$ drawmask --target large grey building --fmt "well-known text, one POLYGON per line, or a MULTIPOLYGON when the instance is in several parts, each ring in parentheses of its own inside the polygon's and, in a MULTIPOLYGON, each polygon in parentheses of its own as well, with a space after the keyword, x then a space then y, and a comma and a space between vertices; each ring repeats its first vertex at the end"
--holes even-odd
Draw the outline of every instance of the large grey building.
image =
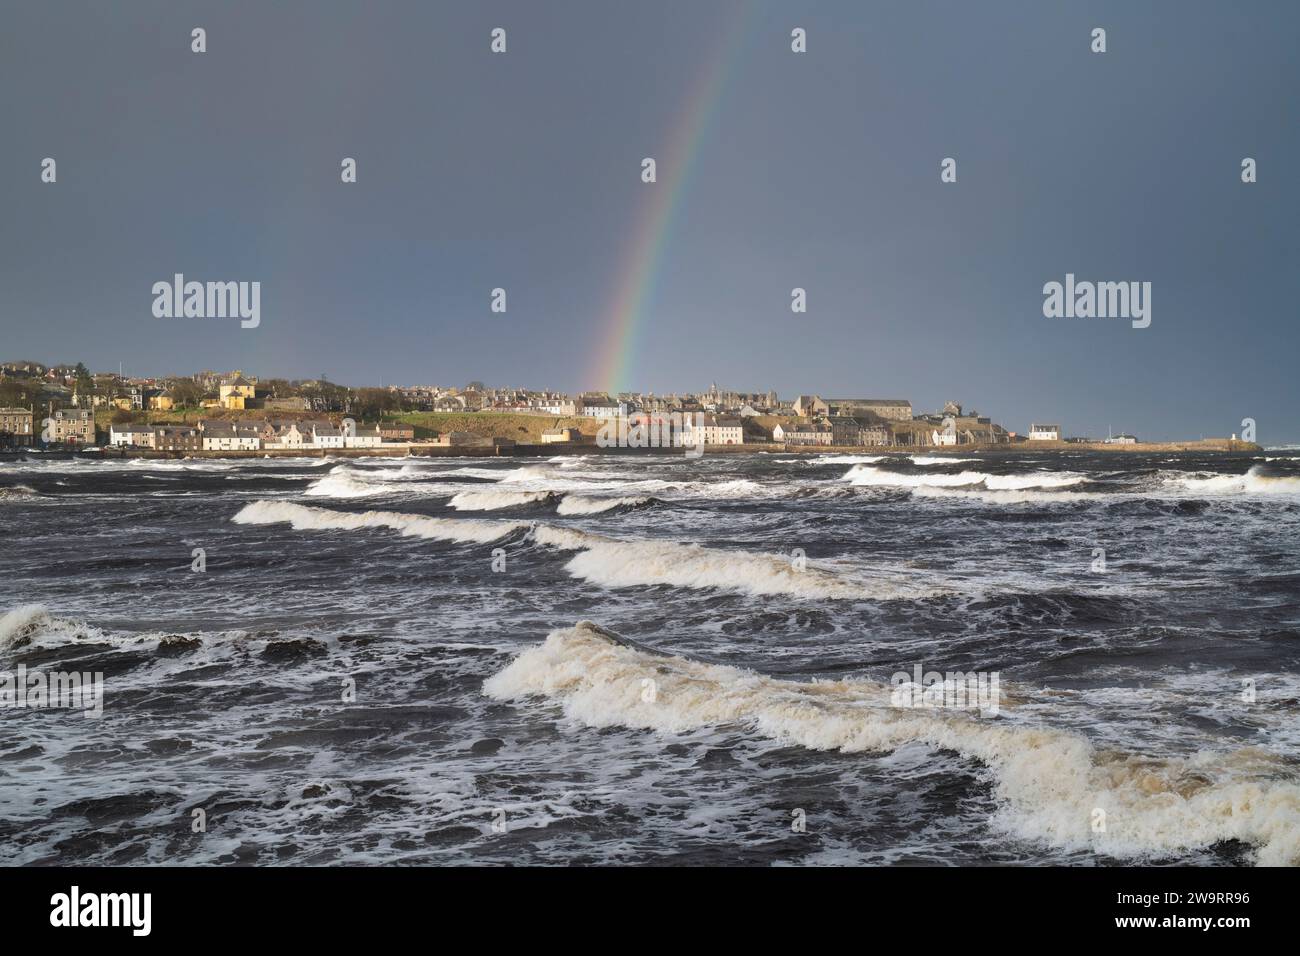
POLYGON ((88 409, 60 409, 54 413, 52 440, 57 443, 71 443, 89 445, 95 444, 96 434, 93 412, 88 409))
POLYGON ((854 416, 875 415, 886 420, 899 421, 911 421, 913 413, 910 401, 895 399, 858 399, 852 398, 840 399, 833 398, 825 400, 832 413, 844 416, 854 416))
POLYGON ((33 412, 28 409, 13 407, 0 408, 0 445, 18 446, 30 443, 33 427, 33 412))

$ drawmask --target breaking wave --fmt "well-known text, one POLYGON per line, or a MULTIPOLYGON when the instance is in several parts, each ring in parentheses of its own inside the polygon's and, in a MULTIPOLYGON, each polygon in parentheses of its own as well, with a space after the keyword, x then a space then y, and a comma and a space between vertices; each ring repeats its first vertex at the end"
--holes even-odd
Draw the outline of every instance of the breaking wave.
POLYGON ((13 650, 31 645, 50 646, 70 643, 74 641, 102 637, 101 631, 80 621, 52 615, 43 604, 23 604, 15 607, 0 617, 0 650, 13 650))
POLYGON ((985 765, 993 775, 999 808, 991 824, 1024 839, 1069 849, 1089 849, 1121 858, 1149 858, 1237 839, 1255 847, 1260 865, 1300 864, 1300 788, 1294 780, 1279 778, 1281 760, 1257 747, 1164 758, 1098 749, 1082 734, 950 711, 891 707, 888 685, 858 680, 801 682, 773 679, 754 672, 655 653, 583 620, 572 628, 552 632, 542 644, 525 651, 483 685, 484 694, 501 701, 538 695, 557 701, 567 716, 591 727, 623 727, 677 734, 703 727, 740 725, 766 738, 816 750, 848 753, 890 751, 911 743, 953 751, 985 765), (1092 830, 1099 810, 1105 813, 1105 831, 1092 830), (648 702, 642 694, 648 679, 656 692, 648 702))
POLYGON ((986 477, 985 473, 965 471, 955 474, 910 474, 890 471, 867 465, 855 465, 844 475, 844 479, 857 486, 922 487, 953 487, 977 485, 986 477))
POLYGON ((542 480, 553 477, 552 470, 543 466, 534 466, 530 465, 510 470, 504 473, 498 472, 493 476, 502 482, 520 482, 542 480))
POLYGON ((801 570, 789 556, 724 550, 663 540, 624 541, 573 529, 539 525, 533 529, 534 541, 557 549, 580 552, 565 567, 572 575, 607 588, 666 585, 696 589, 724 589, 760 596, 779 595, 818 599, 873 599, 880 600, 922 597, 928 592, 904 588, 895 582, 851 581, 823 569, 804 566, 801 570))
POLYGON ((900 473, 865 465, 854 465, 843 478, 856 486, 878 486, 916 488, 953 488, 979 486, 991 490, 1019 490, 1033 488, 1061 488, 1078 484, 1086 480, 1084 475, 1072 473, 1044 473, 1038 472, 996 475, 983 472, 964 470, 955 474, 929 473, 900 473))
POLYGON ((1165 482, 1171 489, 1199 494, 1219 495, 1242 494, 1300 494, 1300 477, 1272 475, 1265 474, 1263 466, 1255 464, 1244 475, 1212 475, 1208 477, 1170 476, 1165 482))
POLYGON ((260 500, 244 506, 231 520, 238 524, 259 525, 288 523, 296 530, 355 530, 367 528, 384 528, 398 531, 404 536, 446 541, 486 543, 497 540, 519 529, 528 527, 528 523, 512 522, 497 522, 471 519, 431 517, 383 511, 369 511, 362 513, 349 513, 279 501, 260 500))
POLYGON ((489 511, 517 507, 551 500, 554 496, 548 492, 470 491, 455 494, 448 503, 450 507, 463 511, 489 511))
POLYGON ((369 481, 348 471, 340 471, 336 468, 328 474, 309 485, 303 492, 307 496, 345 498, 365 497, 383 493, 386 489, 385 483, 369 481))
POLYGON ((911 461, 918 466, 937 465, 942 465, 954 463, 967 463, 980 460, 975 458, 936 456, 910 455, 911 461))
POLYGON ((488 543, 527 527, 537 543, 563 551, 580 551, 565 567, 573 575, 607 588, 666 585, 696 589, 723 589, 758 595, 788 595, 803 598, 889 600, 933 596, 938 590, 902 585, 896 573, 877 579, 847 578, 784 555, 722 550, 664 540, 619 540, 570 528, 529 523, 460 518, 442 518, 383 511, 349 513, 279 501, 262 500, 245 505, 232 519, 234 523, 256 525, 288 523, 296 530, 352 530, 383 527, 410 536, 448 541, 488 543))
POLYGON ((648 496, 636 497, 616 497, 604 498, 570 494, 564 496, 557 509, 558 514, 572 516, 598 514, 620 508, 635 508, 647 506, 655 503, 656 499, 648 496))
POLYGON ((766 489, 760 483, 747 479, 736 479, 727 481, 710 483, 696 483, 705 497, 748 497, 763 494, 766 489))

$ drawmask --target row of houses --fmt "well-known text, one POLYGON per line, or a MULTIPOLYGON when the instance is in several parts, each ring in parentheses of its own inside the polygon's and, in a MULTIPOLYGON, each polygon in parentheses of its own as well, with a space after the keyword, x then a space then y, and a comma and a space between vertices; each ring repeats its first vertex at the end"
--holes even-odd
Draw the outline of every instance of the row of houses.
MULTIPOLYGON (((738 418, 702 413, 688 413, 639 411, 632 413, 621 419, 609 418, 596 438, 599 444, 603 432, 607 441, 617 438, 617 443, 645 447, 657 446, 676 447, 710 445, 744 445, 746 429, 744 421, 738 418), (619 421, 620 428, 611 427, 615 420, 619 421)), ((543 442, 561 440, 543 433, 543 442)))
POLYGON ((132 447, 171 451, 237 451, 372 448, 381 446, 384 441, 409 441, 414 434, 410 426, 392 425, 337 425, 324 420, 258 421, 200 420, 196 426, 117 424, 110 425, 109 444, 115 447, 132 447))
POLYGON ((772 440, 789 444, 812 445, 860 445, 864 446, 888 445, 893 443, 893 436, 888 426, 876 420, 843 415, 826 415, 816 419, 799 419, 788 422, 779 422, 772 429, 772 440))
POLYGON ((48 420, 48 430, 37 430, 34 410, 6 406, 0 409, 0 446, 27 446, 38 440, 62 444, 94 445, 96 436, 94 419, 92 411, 81 409, 62 409, 55 412, 48 420))
POLYGON ((912 421, 913 411, 910 401, 898 399, 859 399, 855 398, 841 399, 824 399, 816 395, 801 395, 792 403, 791 410, 796 417, 815 419, 835 416, 888 421, 912 421))

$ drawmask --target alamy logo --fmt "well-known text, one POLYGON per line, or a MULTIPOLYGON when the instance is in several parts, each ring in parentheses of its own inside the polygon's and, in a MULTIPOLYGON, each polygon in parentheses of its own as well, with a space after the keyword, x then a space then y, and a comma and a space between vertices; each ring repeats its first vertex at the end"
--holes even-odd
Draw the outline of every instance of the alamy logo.
POLYGON ((160 281, 153 284, 153 315, 158 318, 218 318, 239 317, 241 328, 256 328, 260 323, 260 281, 203 282, 193 281, 186 282, 183 274, 177 273, 171 283, 160 281))
POLYGON ((95 719, 102 717, 104 697, 104 676, 102 672, 28 671, 25 664, 19 664, 14 671, 0 671, 0 707, 23 709, 57 708, 82 709, 84 717, 95 719))
POLYGON ((978 711, 981 716, 998 714, 1000 707, 1000 672, 925 672, 921 664, 915 664, 911 674, 901 671, 894 674, 891 679, 890 704, 897 708, 949 708, 978 711))
POLYGON ((642 448, 683 448, 686 457, 698 458, 702 456, 707 433, 703 413, 642 413, 631 416, 616 416, 604 418, 596 436, 597 447, 642 448))
POLYGON ((1067 273, 1065 283, 1050 281, 1043 286, 1044 301, 1042 314, 1049 318, 1131 318, 1132 328, 1147 328, 1151 323, 1151 282, 1076 282, 1074 273, 1067 273))
POLYGON ((51 897, 50 925, 56 927, 130 927, 136 937, 148 936, 151 931, 151 893, 81 893, 78 886, 73 885, 69 893, 58 893, 51 897))

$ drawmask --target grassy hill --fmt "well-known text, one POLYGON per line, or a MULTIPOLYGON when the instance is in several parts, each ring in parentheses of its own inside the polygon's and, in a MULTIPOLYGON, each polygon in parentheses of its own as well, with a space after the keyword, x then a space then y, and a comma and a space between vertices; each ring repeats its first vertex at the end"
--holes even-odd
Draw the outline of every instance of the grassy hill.
POLYGON ((470 432, 479 436, 507 438, 523 443, 539 443, 542 430, 557 428, 578 428, 585 434, 595 436, 600 422, 587 418, 491 413, 425 412, 408 412, 385 416, 387 420, 413 425, 417 439, 430 438, 435 434, 456 431, 470 432))
MULTIPOLYGON (((414 425, 416 439, 427 439, 448 431, 463 431, 486 437, 510 438, 521 443, 540 443, 541 431, 554 428, 577 428, 585 434, 595 436, 600 423, 588 418, 492 413, 406 412, 385 415, 383 420, 414 425)), ((139 411, 131 414, 130 423, 194 425, 199 419, 233 419, 248 420, 306 418, 329 418, 336 421, 342 417, 338 413, 325 414, 256 409, 240 411, 189 408, 166 411, 139 411)), ((114 418, 115 409, 99 408, 95 414, 97 428, 106 431, 114 418)))

